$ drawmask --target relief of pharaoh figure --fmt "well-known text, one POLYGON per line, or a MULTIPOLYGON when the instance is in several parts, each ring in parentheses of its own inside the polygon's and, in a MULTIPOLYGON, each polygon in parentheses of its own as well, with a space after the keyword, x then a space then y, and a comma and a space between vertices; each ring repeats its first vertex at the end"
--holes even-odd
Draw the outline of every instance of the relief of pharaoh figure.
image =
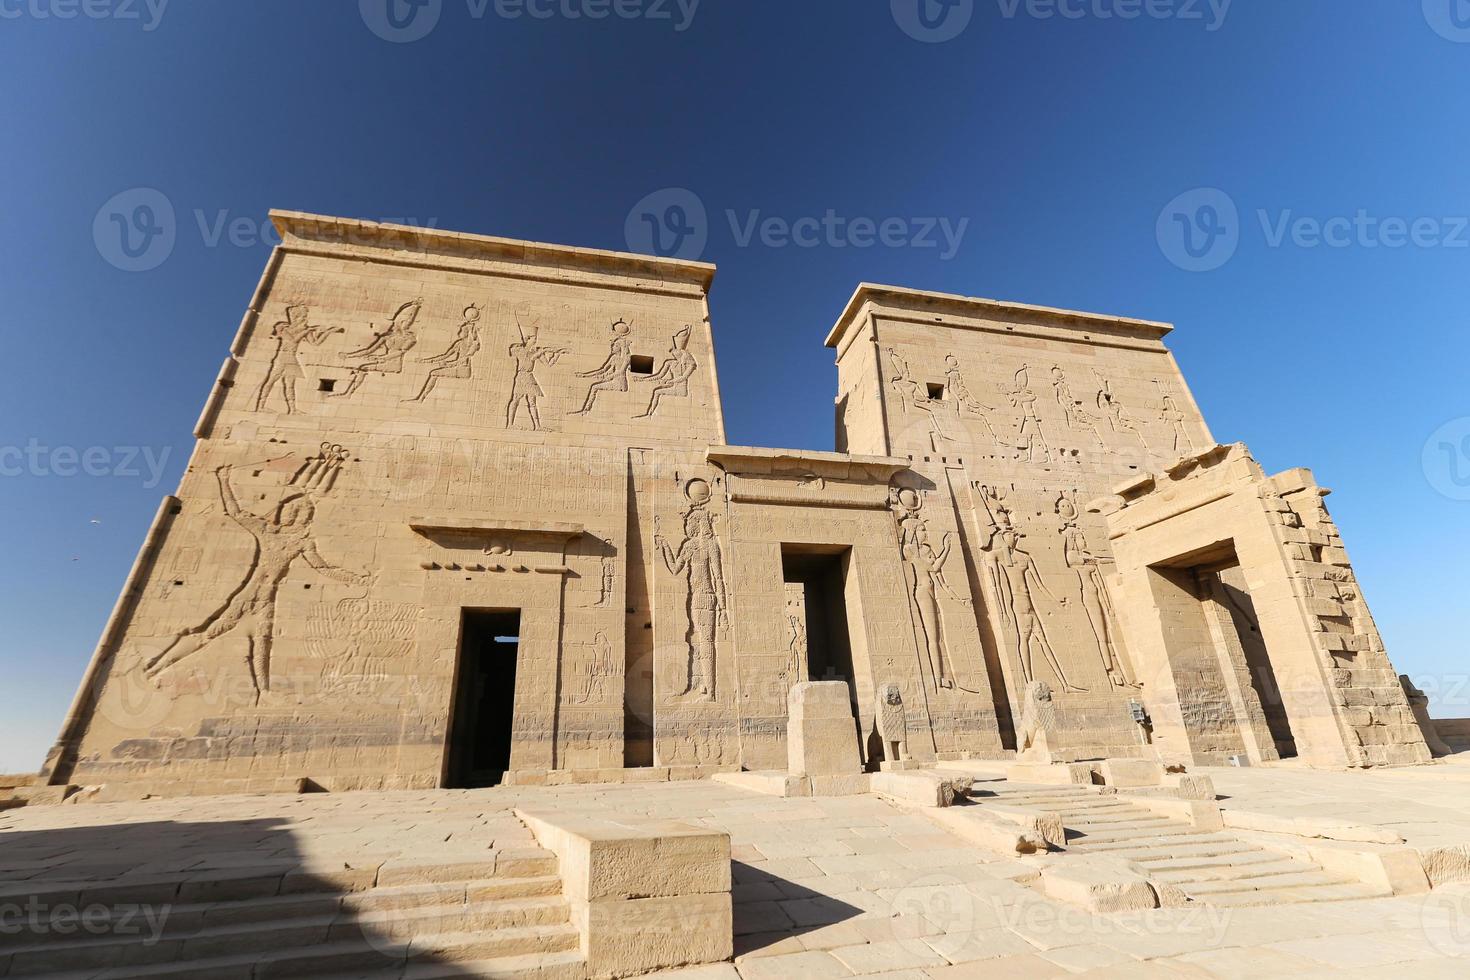
POLYGON ((1116 638, 1117 620, 1101 569, 1102 562, 1112 560, 1093 554, 1089 549, 1085 533, 1079 526, 1080 512, 1072 494, 1064 494, 1057 504, 1057 511, 1063 522, 1062 531, 1065 561, 1078 577, 1083 607, 1096 638, 1098 649, 1107 677, 1115 688, 1137 688, 1142 687, 1130 675, 1116 638))
POLYGON ((300 349, 303 344, 319 346, 331 335, 344 332, 342 327, 327 330, 308 323, 309 311, 306 306, 298 304, 286 307, 286 321, 279 322, 272 328, 272 335, 277 341, 277 348, 271 362, 267 377, 258 392, 255 411, 263 411, 267 400, 276 387, 280 387, 286 406, 287 415, 296 412, 295 390, 297 381, 305 378, 305 372, 300 362, 300 349))
POLYGON ((373 341, 365 348, 345 354, 346 358, 364 358, 361 362, 350 367, 352 374, 350 382, 344 390, 332 393, 332 397, 340 397, 352 394, 364 383, 368 372, 384 374, 400 374, 403 369, 403 360, 408 351, 416 346, 418 339, 415 327, 424 302, 421 298, 402 305, 394 314, 391 323, 382 333, 376 334, 373 341))
POLYGON ((1012 404, 1021 414, 1017 448, 1025 452, 1029 462, 1038 463, 1050 462, 1051 454, 1036 408, 1038 396, 1029 386, 1029 366, 1023 365, 1015 374, 1015 385, 1005 390, 1012 404))
POLYGON ((997 599, 997 611, 1006 630, 1011 633, 1025 680, 1028 684, 1036 679, 1033 667, 1034 650, 1039 649, 1067 693, 1085 693, 1086 689, 1071 683, 1063 670, 1035 604, 1034 594, 1039 591, 1059 605, 1065 605, 1048 588, 1031 555, 1019 547, 1022 536, 1015 528, 999 494, 989 487, 980 487, 980 499, 988 514, 989 533, 980 548, 986 555, 987 572, 997 599))
POLYGON ((906 488, 892 493, 891 502, 897 522, 900 554, 904 570, 907 593, 918 613, 919 626, 927 655, 938 686, 945 688, 954 688, 954 678, 946 653, 942 612, 938 603, 937 588, 963 604, 970 605, 969 600, 956 594, 944 578, 943 569, 951 550, 951 534, 945 532, 939 551, 935 551, 929 538, 926 522, 921 516, 922 500, 916 491, 906 488))
POLYGON ((567 349, 542 347, 537 344, 540 322, 540 316, 528 307, 522 307, 514 311, 521 339, 509 348, 508 354, 514 362, 515 372, 511 393, 506 410, 506 427, 512 429, 523 405, 526 409, 533 430, 540 431, 542 427, 538 407, 538 400, 544 393, 535 377, 534 371, 540 362, 553 367, 561 357, 567 353, 567 349))
POLYGON ((684 518, 684 539, 676 552, 655 528, 655 545, 669 573, 684 578, 686 586, 686 599, 688 663, 686 686, 679 696, 694 694, 701 700, 713 702, 715 698, 717 631, 726 625, 727 598, 722 566, 722 554, 709 509, 712 489, 703 479, 693 479, 686 485, 685 494, 691 505, 684 518))
POLYGON ((958 360, 954 355, 950 354, 945 357, 946 373, 945 388, 949 398, 957 405, 957 411, 965 411, 975 416, 992 441, 998 445, 1001 440, 990 423, 987 414, 991 409, 974 397, 963 377, 958 360))
POLYGON ((1163 394, 1161 406, 1161 416, 1164 421, 1170 424, 1173 430, 1174 438, 1172 449, 1174 453, 1187 454, 1193 452, 1193 445, 1185 427, 1186 414, 1177 407, 1170 389, 1165 385, 1163 389, 1163 394))
POLYGON ((430 371, 420 392, 406 401, 423 401, 434 389, 441 378, 467 379, 472 377, 472 358, 481 348, 477 324, 481 315, 481 308, 474 304, 465 309, 462 322, 455 340, 443 353, 425 358, 422 362, 436 365, 430 371))
POLYGON ((1128 416, 1123 405, 1111 390, 1111 382, 1100 374, 1096 374, 1099 387, 1096 398, 1096 403, 1103 416, 1107 420, 1112 431, 1116 434, 1130 433, 1139 439, 1140 443, 1144 443, 1143 437, 1134 423, 1128 416))
POLYGON ((613 338, 608 356, 601 366, 591 371, 577 373, 577 377, 593 379, 585 396, 583 406, 570 414, 577 415, 587 414, 592 410, 597 394, 602 391, 615 391, 626 392, 628 388, 628 378, 632 357, 632 350, 629 335, 631 327, 626 321, 619 320, 612 325, 613 338))
POLYGON ((1053 366, 1052 371, 1052 382, 1058 402, 1062 409, 1069 427, 1075 430, 1088 430, 1100 447, 1106 445, 1097 429, 1098 420, 1082 407, 1082 403, 1072 392, 1064 371, 1060 366, 1053 366))
POLYGON ((197 626, 177 634, 164 650, 145 663, 145 673, 151 678, 209 646, 215 640, 240 629, 247 639, 247 664, 258 702, 261 694, 270 690, 274 618, 278 592, 293 566, 299 559, 321 574, 344 584, 367 586, 373 582, 372 575, 341 570, 322 557, 311 534, 317 501, 330 492, 347 454, 340 446, 323 445, 321 455, 306 462, 296 473, 269 518, 252 513, 239 502, 230 481, 231 466, 222 466, 215 470, 224 511, 232 521, 251 535, 255 543, 255 557, 247 574, 222 607, 197 626))
POLYGON ((698 365, 693 355, 687 349, 691 338, 692 326, 686 326, 673 336, 668 355, 656 373, 644 378, 639 378, 640 382, 654 384, 646 411, 634 418, 648 418, 655 415, 664 397, 687 397, 689 380, 697 369, 698 365))

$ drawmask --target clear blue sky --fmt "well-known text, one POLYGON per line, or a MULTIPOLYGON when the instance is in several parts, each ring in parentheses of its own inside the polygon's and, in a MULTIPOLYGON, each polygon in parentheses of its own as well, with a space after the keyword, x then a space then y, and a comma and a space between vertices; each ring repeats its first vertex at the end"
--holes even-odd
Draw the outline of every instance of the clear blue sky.
MULTIPOLYGON (((1469 502, 1470 421, 1429 440, 1442 424, 1470 416, 1466 382, 1470 337, 1470 1, 1347 3, 1337 0, 1060 1, 973 0, 948 11, 932 0, 922 21, 911 0, 712 0, 628 0, 533 0, 534 12, 502 0, 440 0, 431 32, 398 44, 381 0, 196 2, 128 0, 0 0, 0 129, 5 144, 0 257, 6 383, 0 387, 0 771, 34 769, 56 730, 160 498, 175 487, 192 445, 191 428, 269 254, 254 238, 271 206, 369 218, 412 218, 457 230, 626 250, 629 212, 647 194, 689 188, 709 215, 703 257, 721 266, 711 299, 731 442, 830 449, 835 371, 822 339, 857 282, 869 280, 1176 322, 1172 344, 1219 439, 1247 441, 1268 469, 1308 465, 1338 493, 1331 500, 1396 663, 1447 696, 1443 713, 1470 716, 1465 634, 1469 502), (135 188, 157 189, 174 211, 172 252, 151 271, 130 272, 111 213, 137 220, 135 188), (811 248, 743 234, 754 213, 792 223, 831 212, 843 220, 897 218, 888 245, 861 246, 863 226, 811 248), (955 251, 907 242, 932 217, 967 223, 955 251), (160 483, 118 446, 167 454, 160 483), (1329 246, 1301 218, 1328 223, 1329 246), (221 214, 240 228, 217 235, 221 214)), ((436 11, 395 0, 403 33, 422 33, 436 11)), ((162 236, 136 262, 149 265, 170 242, 162 236)))

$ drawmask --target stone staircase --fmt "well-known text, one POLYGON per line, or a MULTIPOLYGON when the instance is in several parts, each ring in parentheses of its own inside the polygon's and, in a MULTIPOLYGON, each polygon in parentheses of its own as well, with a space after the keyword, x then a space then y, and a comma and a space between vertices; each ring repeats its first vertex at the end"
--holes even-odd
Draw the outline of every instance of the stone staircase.
POLYGON ((1167 905, 1192 902, 1224 907, 1336 901, 1387 896, 1392 893, 1327 871, 1320 866, 1224 833, 1202 830, 1186 822, 1165 817, 1111 793, 1083 786, 1019 786, 998 789, 984 799, 1057 814, 1066 830, 1066 851, 1082 854, 1095 854, 1127 860, 1153 883, 1167 905))
POLYGON ((0 889, 0 907, 37 908, 45 926, 0 934, 0 977, 141 978, 379 977, 406 980, 458 977, 490 977, 511 980, 583 980, 586 974, 578 932, 571 923, 555 855, 534 846, 485 852, 473 860, 387 862, 366 874, 292 874, 277 867, 243 868, 223 873, 136 876, 108 881, 11 883, 0 889), (51 917, 57 909, 77 909, 96 918, 98 930, 58 929, 51 917))

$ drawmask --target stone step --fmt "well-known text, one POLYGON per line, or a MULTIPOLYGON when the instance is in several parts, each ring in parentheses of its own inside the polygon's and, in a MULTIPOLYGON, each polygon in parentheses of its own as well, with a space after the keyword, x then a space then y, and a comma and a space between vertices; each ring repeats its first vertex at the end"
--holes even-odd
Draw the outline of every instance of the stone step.
POLYGON ((35 774, 0 774, 0 791, 9 790, 36 785, 39 781, 39 777, 35 774))
POLYGON ((1291 873, 1252 878, 1248 877, 1224 880, 1201 882, 1181 886, 1183 891, 1192 898, 1221 894, 1252 892, 1268 893, 1290 888, 1351 883, 1346 879, 1319 869, 1298 870, 1291 873))
POLYGON ((1346 901, 1390 897, 1392 891, 1361 883, 1348 882, 1337 884, 1206 895, 1201 898, 1202 903, 1217 907, 1237 907, 1346 901))
POLYGON ((1248 866, 1254 864, 1267 864, 1283 860, 1280 854, 1259 849, 1236 854, 1181 857, 1156 857, 1143 859, 1138 862, 1145 865, 1151 875, 1158 873, 1182 873, 1226 867, 1248 866))
POLYGON ((88 942, 48 943, 8 950, 11 976, 74 970, 236 958, 262 949, 287 950, 363 942, 377 948, 407 948, 418 936, 446 933, 482 933, 488 937, 547 928, 556 929, 569 924, 569 908, 563 897, 557 896, 463 904, 462 897, 453 904, 389 909, 361 914, 345 913, 226 927, 206 928, 187 933, 167 935, 154 942, 151 932, 116 936, 88 942))
POLYGON ((277 862, 237 868, 154 875, 131 875, 100 881, 35 880, 0 885, 0 903, 91 906, 190 906, 203 903, 242 902, 278 897, 365 891, 374 888, 549 877, 558 874, 556 855, 539 848, 515 848, 488 852, 475 861, 389 860, 374 872, 371 867, 355 870, 277 862))
POLYGON ((549 972, 543 980, 570 980, 585 975, 575 972, 573 957, 580 963, 580 934, 569 924, 553 926, 501 930, 484 933, 456 933, 420 937, 407 944, 347 940, 294 949, 258 951, 251 954, 216 957, 163 964, 129 965, 104 971, 79 974, 101 980, 148 980, 154 978, 229 980, 261 980, 290 977, 401 977, 406 968, 425 967, 431 976, 502 976, 493 972, 468 972, 467 966, 474 963, 509 964, 514 971, 503 976, 541 980, 541 976, 526 967, 544 961, 564 972, 549 972))
POLYGON ((1210 882, 1260 878, 1292 874, 1313 869, 1314 865, 1288 858, 1271 859, 1278 856, 1266 855, 1266 860, 1241 863, 1220 864, 1203 868, 1195 868, 1186 870, 1156 871, 1150 866, 1149 877, 1168 883, 1178 885, 1188 891, 1191 886, 1210 882))
POLYGON ((431 961, 462 964, 471 961, 553 953, 565 953, 580 949, 580 935, 575 927, 569 924, 523 929, 508 929, 487 933, 472 932, 423 936, 413 940, 410 949, 409 960, 422 958, 431 961))
MULTIPOLYGON (((486 960, 443 963, 430 962, 409 964, 401 980, 461 980, 466 977, 492 978, 496 980, 583 980, 587 975, 587 964, 578 951, 560 953, 525 955, 486 960)), ((345 974, 323 980, 347 980, 351 975, 345 974)))
POLYGON ((1065 827, 1072 828, 1094 827, 1098 828, 1155 827, 1182 826, 1180 822, 1172 819, 1143 812, 1127 813, 1128 812, 1095 816, 1070 816, 1066 814, 1060 814, 1065 827))
POLYGON ((1189 838, 1173 839, 1164 839, 1143 843, 1136 841, 1101 843, 1091 845, 1067 843, 1067 849, 1087 853, 1103 853, 1113 857, 1120 857, 1148 864, 1149 859, 1235 855, 1255 853, 1258 849, 1232 838, 1218 838, 1214 835, 1201 834, 1189 838))
POLYGON ((1104 844, 1125 843, 1142 844, 1156 842, 1163 842, 1211 836, 1215 836, 1213 832, 1203 830, 1172 821, 1165 824, 1132 828, 1105 828, 1089 832, 1080 832, 1068 824, 1068 846, 1072 847, 1075 834, 1075 845, 1099 846, 1104 844))

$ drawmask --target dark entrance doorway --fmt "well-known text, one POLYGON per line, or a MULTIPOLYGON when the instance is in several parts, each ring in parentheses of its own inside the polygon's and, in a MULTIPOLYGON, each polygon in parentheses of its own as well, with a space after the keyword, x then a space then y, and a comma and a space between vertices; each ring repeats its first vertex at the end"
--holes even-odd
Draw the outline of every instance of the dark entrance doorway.
POLYGON ((520 610, 465 610, 462 615, 461 636, 449 741, 448 761, 445 784, 447 788, 475 788, 499 785, 510 764, 520 623, 520 610))
POLYGON ((787 640, 790 645, 794 637, 804 627, 806 640, 792 652, 793 660, 799 659, 799 647, 805 646, 805 676, 797 676, 794 680, 845 681, 853 689, 854 677, 846 605, 845 585, 848 550, 784 544, 782 548, 783 579, 790 597, 788 604, 788 622, 798 611, 803 622, 790 624, 787 640))
POLYGON ((1262 708, 1268 728, 1279 757, 1283 759, 1296 757, 1298 753, 1274 668, 1262 635, 1254 603, 1246 584, 1243 571, 1237 563, 1215 570, 1206 580, 1227 616, 1225 627, 1239 643, 1249 672, 1250 683, 1262 708))

